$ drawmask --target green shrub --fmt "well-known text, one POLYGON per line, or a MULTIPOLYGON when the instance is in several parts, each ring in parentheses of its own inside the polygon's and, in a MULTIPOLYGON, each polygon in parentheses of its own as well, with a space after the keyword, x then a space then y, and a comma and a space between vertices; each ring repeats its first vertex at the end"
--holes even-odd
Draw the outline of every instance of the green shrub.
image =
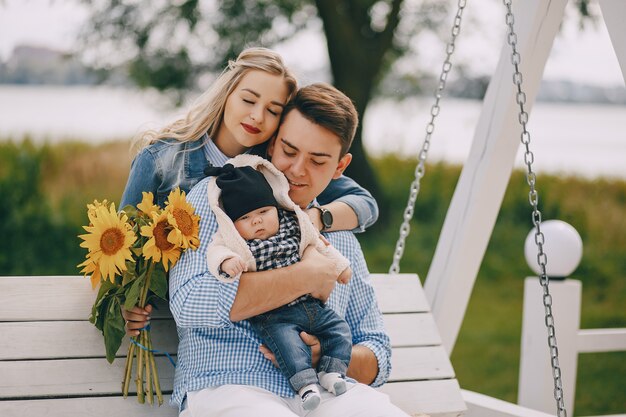
POLYGON ((0 273, 4 275, 27 275, 74 274, 76 262, 81 257, 75 236, 80 231, 78 222, 69 218, 61 211, 53 210, 46 195, 42 191, 42 183, 41 170, 45 148, 36 148, 30 141, 25 141, 20 144, 6 143, 0 144, 0 215, 2 219, 0 225, 0 260, 0 273))

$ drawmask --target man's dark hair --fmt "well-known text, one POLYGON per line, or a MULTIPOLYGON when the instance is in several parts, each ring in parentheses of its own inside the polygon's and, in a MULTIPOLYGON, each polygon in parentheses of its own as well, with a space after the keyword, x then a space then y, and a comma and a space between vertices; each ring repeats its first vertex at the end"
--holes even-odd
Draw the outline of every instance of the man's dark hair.
POLYGON ((341 146, 340 158, 344 156, 348 151, 352 143, 358 124, 358 114, 352 101, 342 92, 330 84, 322 83, 316 83, 300 88, 293 98, 289 101, 284 110, 282 115, 284 119, 290 111, 296 109, 308 120, 327 129, 335 134, 340 138, 341 146))

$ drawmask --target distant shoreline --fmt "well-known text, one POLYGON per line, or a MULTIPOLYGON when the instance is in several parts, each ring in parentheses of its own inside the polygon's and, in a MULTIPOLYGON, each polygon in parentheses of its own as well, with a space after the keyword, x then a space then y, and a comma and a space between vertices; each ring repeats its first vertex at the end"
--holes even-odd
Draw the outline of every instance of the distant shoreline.
MULTIPOLYGON (((153 91, 140 91, 136 89, 86 86, 0 86, 0 138, 14 138, 18 141, 27 134, 36 142, 82 141, 95 144, 117 140, 129 140, 145 129, 158 127, 178 116, 181 110, 174 108, 166 98, 153 91)), ((537 170, 591 178, 602 177, 626 178, 626 106, 599 104, 536 102, 529 124, 537 170)), ((370 156, 380 156, 388 153, 411 157, 416 155, 423 138, 433 99, 428 97, 411 97, 403 100, 377 99, 371 103, 363 120, 363 141, 370 156)), ((482 104, 480 100, 461 99, 444 97, 432 141, 429 159, 434 162, 443 161, 461 164, 467 157, 482 104)), ((517 156, 516 166, 522 166, 521 154, 517 156)))

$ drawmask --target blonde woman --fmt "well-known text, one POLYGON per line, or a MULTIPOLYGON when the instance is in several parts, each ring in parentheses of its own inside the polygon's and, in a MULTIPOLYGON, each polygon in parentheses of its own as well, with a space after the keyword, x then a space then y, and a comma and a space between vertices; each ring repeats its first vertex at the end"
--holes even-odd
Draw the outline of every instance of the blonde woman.
MULTIPOLYGON (((120 204, 121 209, 127 205, 136 205, 141 202, 143 192, 152 191, 157 205, 163 206, 169 192, 176 186, 187 192, 204 177, 204 169, 211 165, 221 166, 229 159, 239 154, 250 153, 265 157, 267 141, 277 132, 284 107, 297 91, 297 81, 277 53, 265 48, 247 48, 235 60, 231 61, 211 87, 195 103, 185 117, 157 131, 148 131, 140 139, 141 150, 133 160, 129 176, 120 204)), ((320 205, 307 211, 314 225, 321 231, 349 230, 362 231, 374 223, 379 215, 376 202, 369 192, 347 177, 343 176, 332 182, 317 199, 320 205)), ((151 309, 148 305, 147 310, 136 308, 124 312, 128 335, 137 335, 147 322, 151 309)))

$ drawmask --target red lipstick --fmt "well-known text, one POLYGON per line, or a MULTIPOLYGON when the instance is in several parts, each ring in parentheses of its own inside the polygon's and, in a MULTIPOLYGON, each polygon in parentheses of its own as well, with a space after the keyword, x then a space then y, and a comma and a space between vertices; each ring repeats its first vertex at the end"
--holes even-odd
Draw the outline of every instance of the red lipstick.
POLYGON ((253 126, 243 123, 241 123, 241 126, 249 133, 253 134, 257 134, 261 132, 261 130, 253 126))

